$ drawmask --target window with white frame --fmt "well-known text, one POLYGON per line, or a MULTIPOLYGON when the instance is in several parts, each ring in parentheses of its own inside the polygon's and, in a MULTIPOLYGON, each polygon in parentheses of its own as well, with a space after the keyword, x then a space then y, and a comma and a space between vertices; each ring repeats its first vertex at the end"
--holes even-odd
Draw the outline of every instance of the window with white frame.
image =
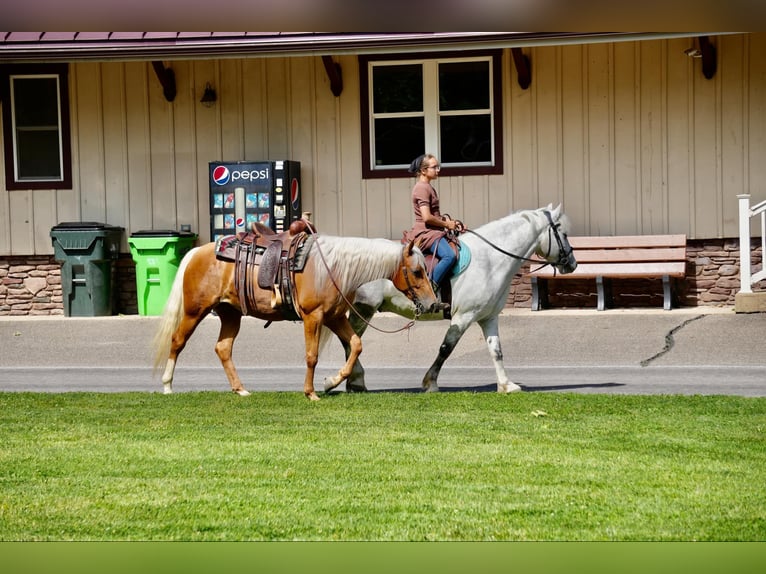
POLYGON ((442 168, 441 176, 471 174, 502 173, 502 118, 500 52, 494 51, 489 53, 456 53, 423 58, 397 56, 389 58, 377 56, 360 56, 363 168, 364 178, 412 176, 406 170, 412 160, 422 153, 433 153, 439 158, 442 168))
POLYGON ((66 66, 13 66, 4 69, 0 77, 2 82, 3 124, 6 182, 7 189, 48 189, 71 188, 71 152, 69 140, 69 121, 67 75, 66 66))

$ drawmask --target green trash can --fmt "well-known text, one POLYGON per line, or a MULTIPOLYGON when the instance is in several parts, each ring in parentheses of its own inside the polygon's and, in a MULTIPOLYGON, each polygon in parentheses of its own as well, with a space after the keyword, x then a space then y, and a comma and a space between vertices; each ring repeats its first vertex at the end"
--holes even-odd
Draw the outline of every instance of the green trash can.
POLYGON ((192 247, 198 236, 194 233, 169 230, 142 230, 131 234, 128 241, 133 259, 136 264, 136 277, 138 310, 140 315, 161 315, 170 293, 178 268, 183 257, 192 247))
POLYGON ((113 314, 114 299, 112 289, 114 270, 113 263, 119 256, 120 242, 124 228, 97 222, 62 222, 52 228, 50 232, 54 249, 54 258, 62 264, 61 274, 64 316, 107 316, 113 314))

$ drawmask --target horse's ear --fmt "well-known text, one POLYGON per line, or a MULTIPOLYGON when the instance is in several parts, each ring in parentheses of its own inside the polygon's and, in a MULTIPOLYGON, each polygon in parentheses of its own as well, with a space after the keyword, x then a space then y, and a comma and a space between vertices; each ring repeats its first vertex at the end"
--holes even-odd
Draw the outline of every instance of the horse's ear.
POLYGON ((562 206, 560 202, 556 207, 556 208, 551 211, 552 216, 554 219, 558 219, 561 216, 562 206))
POLYGON ((414 240, 410 240, 407 244, 406 249, 406 256, 408 256, 408 257, 412 255, 415 242, 414 240))

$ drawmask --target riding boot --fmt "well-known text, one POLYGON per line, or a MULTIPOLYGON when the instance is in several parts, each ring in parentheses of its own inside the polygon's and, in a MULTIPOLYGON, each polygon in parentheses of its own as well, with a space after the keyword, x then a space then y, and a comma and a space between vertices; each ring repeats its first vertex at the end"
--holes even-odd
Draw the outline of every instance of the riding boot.
POLYGON ((436 313, 443 312, 445 320, 451 318, 450 307, 449 303, 445 303, 441 301, 441 290, 440 285, 432 281, 431 284, 433 291, 437 298, 437 300, 431 308, 430 310, 432 313, 436 313))
POLYGON ((451 316, 449 309, 450 309, 450 304, 439 301, 433 304, 433 305, 429 311, 432 313, 436 313, 443 312, 445 318, 450 318, 451 316))

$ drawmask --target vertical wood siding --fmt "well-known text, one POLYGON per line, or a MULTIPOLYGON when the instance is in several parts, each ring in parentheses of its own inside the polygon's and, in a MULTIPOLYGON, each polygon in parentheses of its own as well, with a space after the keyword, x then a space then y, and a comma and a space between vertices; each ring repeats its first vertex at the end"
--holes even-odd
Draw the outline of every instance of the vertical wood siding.
MULTIPOLYGON (((509 49, 503 53, 504 175, 439 178, 443 210, 473 227, 518 209, 562 202, 578 235, 685 233, 691 238, 737 237, 737 193, 752 193, 757 200, 766 196, 766 34, 715 36, 719 67, 713 80, 703 78, 700 62, 683 53, 695 43, 690 39, 525 48, 532 65, 532 85, 527 91, 519 88, 509 49)), ((176 229, 188 223, 204 242, 209 239, 208 162, 292 158, 302 163, 303 207, 323 232, 338 234, 399 238, 412 221, 409 195, 414 179, 362 180, 358 64, 355 55, 335 56, 343 71, 343 93, 333 97, 320 57, 230 59, 164 62, 174 70, 178 91, 175 102, 167 103, 149 62, 77 63, 70 66, 73 166, 73 190, 6 191, 0 180, 0 255, 51 254, 50 228, 61 221, 94 220, 125 227, 126 235, 141 229, 176 229), (218 102, 209 108, 198 102, 208 82, 218 93, 218 102)))

